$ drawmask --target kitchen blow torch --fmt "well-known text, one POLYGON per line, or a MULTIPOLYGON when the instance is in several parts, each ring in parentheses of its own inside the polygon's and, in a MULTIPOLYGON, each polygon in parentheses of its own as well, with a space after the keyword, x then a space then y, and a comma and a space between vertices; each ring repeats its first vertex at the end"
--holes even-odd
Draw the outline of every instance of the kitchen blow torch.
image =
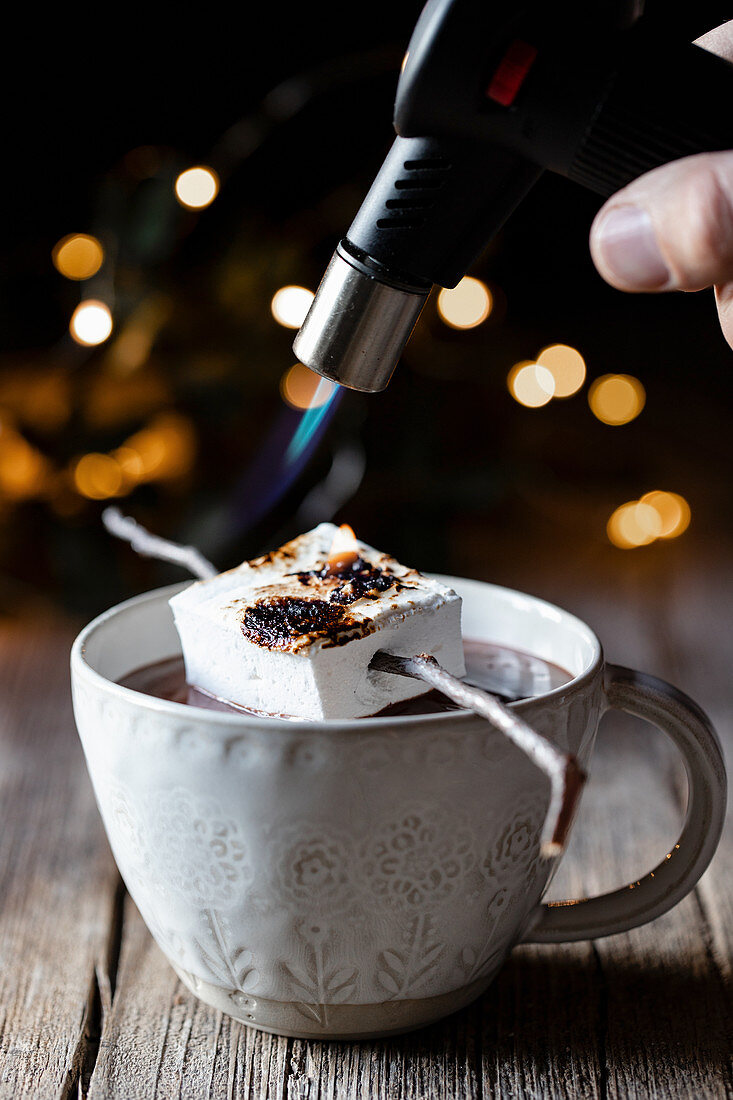
POLYGON ((398 84, 394 120, 397 137, 346 236, 339 243, 293 346, 299 360, 340 385, 368 393, 384 390, 433 285, 453 288, 546 168, 607 197, 649 169, 683 156, 733 146, 733 127, 723 107, 733 92, 733 65, 693 44, 676 42, 645 23, 638 0, 571 0, 558 4, 488 0, 429 0, 415 26, 398 84))

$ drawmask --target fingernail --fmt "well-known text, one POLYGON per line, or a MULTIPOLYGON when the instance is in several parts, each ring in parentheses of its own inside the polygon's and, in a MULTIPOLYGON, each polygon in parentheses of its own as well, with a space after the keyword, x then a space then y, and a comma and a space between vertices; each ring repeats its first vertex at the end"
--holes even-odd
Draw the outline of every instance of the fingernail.
POLYGON ((630 287, 645 290, 659 289, 670 283, 670 273, 659 249, 650 217, 644 210, 631 204, 612 208, 601 221, 597 230, 597 243, 604 262, 619 281, 630 287))

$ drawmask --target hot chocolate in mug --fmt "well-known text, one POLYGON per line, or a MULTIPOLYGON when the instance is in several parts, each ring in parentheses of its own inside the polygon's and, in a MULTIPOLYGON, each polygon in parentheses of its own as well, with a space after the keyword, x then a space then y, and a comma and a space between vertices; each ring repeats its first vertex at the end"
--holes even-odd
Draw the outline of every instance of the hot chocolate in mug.
POLYGON ((503 735, 474 713, 461 711, 322 722, 291 721, 206 710, 148 696, 116 683, 137 668, 181 653, 167 600, 181 585, 148 593, 109 610, 85 628, 74 643, 71 661, 75 715, 101 815, 121 874, 151 933, 186 986, 204 1001, 245 1023, 278 1034, 311 1038, 363 1038, 414 1029, 457 1010, 482 994, 516 943, 589 939, 630 929, 663 914, 692 889, 715 851, 723 823, 727 783, 720 749, 710 722, 695 703, 659 679, 604 663, 601 644, 585 623, 538 598, 488 584, 443 577, 463 598, 463 636, 521 650, 567 669, 572 678, 560 687, 514 704, 521 715, 589 771, 597 726, 603 712, 614 707, 646 719, 667 733, 682 754, 690 786, 683 832, 662 863, 627 886, 596 898, 545 904, 540 901, 558 861, 541 859, 538 842, 549 799, 549 781, 503 735))

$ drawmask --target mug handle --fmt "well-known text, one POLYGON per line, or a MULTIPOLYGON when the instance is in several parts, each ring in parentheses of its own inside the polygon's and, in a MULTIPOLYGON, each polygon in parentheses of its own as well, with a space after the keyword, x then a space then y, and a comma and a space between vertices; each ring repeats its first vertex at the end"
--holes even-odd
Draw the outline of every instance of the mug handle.
POLYGON ((682 754, 688 779, 688 801, 685 820, 679 839, 661 863, 645 876, 619 889, 592 898, 551 902, 538 906, 521 943, 549 943, 593 939, 629 930, 654 919, 673 907, 693 888, 708 865, 716 849, 723 826, 726 802, 726 772, 720 746, 710 721, 694 701, 664 681, 620 666, 607 664, 605 682, 607 705, 649 721, 670 737, 682 754))

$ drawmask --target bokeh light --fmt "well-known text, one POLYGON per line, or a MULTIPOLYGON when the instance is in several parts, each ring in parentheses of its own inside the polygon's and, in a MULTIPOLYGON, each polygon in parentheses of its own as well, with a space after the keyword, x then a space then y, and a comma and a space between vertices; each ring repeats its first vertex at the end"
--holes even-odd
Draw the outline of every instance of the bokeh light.
POLYGON ((192 423, 183 415, 171 411, 160 414, 146 427, 137 432, 110 454, 92 453, 82 456, 75 464, 72 471, 74 485, 79 494, 90 499, 99 500, 127 494, 138 484, 150 481, 169 481, 180 477, 191 469, 196 453, 196 438, 192 423))
POLYGON ((117 376, 131 375, 148 362, 155 341, 163 327, 170 319, 173 312, 173 305, 171 299, 163 293, 152 291, 139 302, 126 317, 122 326, 117 331, 116 337, 107 354, 106 366, 117 376))
POLYGON ((59 364, 47 369, 26 365, 15 368, 5 367, 0 373, 0 409, 11 413, 13 420, 46 434, 55 431, 68 421, 72 410, 72 381, 63 366, 59 364))
POLYGON ((295 363, 281 378, 280 389, 283 400, 291 407, 298 410, 320 407, 328 402, 336 388, 336 384, 322 378, 301 363, 295 363))
POLYGON ((57 270, 68 279, 79 281, 86 280, 98 272, 104 260, 104 250, 98 239, 90 235, 84 234, 70 234, 58 241, 52 252, 52 261, 57 270))
POLYGON ((650 504, 639 501, 631 501, 620 506, 612 514, 608 521, 607 532, 610 541, 619 548, 628 549, 650 544, 662 534, 662 523, 659 513, 650 504))
POLYGON ((112 452, 112 456, 118 464, 122 472, 126 485, 130 487, 144 479, 145 475, 145 465, 142 457, 139 452, 128 446, 123 445, 112 452))
POLYGON ((147 428, 136 433, 127 440, 124 446, 125 458, 125 473, 131 478, 134 469, 136 480, 141 482, 155 479, 165 467, 166 457, 166 441, 155 429, 147 428), (129 452, 135 455, 137 459, 133 459, 129 452))
POLYGON ((97 300, 90 299, 80 303, 75 309, 70 321, 69 328, 72 338, 82 346, 96 346, 107 340, 113 330, 113 322, 110 308, 104 303, 97 300))
POLYGON ((271 311, 274 318, 279 324, 287 328, 299 329, 304 321, 314 297, 314 293, 305 287, 294 285, 281 287, 274 295, 271 302, 271 311))
POLYGON ((489 317, 493 303, 492 295, 487 285, 477 278, 465 276, 454 289, 442 289, 438 295, 437 308, 441 319, 449 326, 458 329, 471 329, 479 325, 489 317))
POLYGON ((607 374, 595 380, 589 390, 588 401, 592 412, 603 423, 614 426, 626 424, 637 417, 645 405, 646 393, 643 384, 636 378, 629 375, 607 374))
POLYGON ((86 425, 93 429, 108 429, 137 422, 165 406, 171 396, 169 383, 154 368, 134 374, 121 376, 102 370, 96 372, 89 378, 79 399, 79 407, 86 425))
POLYGON ((90 453, 80 458, 74 468, 74 483, 79 493, 89 499, 100 500, 114 496, 123 488, 123 474, 119 464, 112 456, 100 453, 90 453))
POLYGON ((0 426, 0 497, 18 501, 40 495, 45 487, 48 473, 48 460, 18 432, 6 423, 0 426))
POLYGON ((517 402, 526 407, 537 408, 546 405, 554 396, 555 382, 553 375, 547 368, 531 361, 523 361, 514 365, 509 373, 507 383, 510 392, 517 402))
POLYGON ((644 494, 640 499, 640 503, 652 507, 659 516, 661 528, 658 537, 668 539, 678 537, 688 528, 691 518, 691 510, 687 501, 678 493, 656 490, 644 494))
POLYGON ((577 350, 570 346, 562 344, 554 344, 543 349, 537 357, 537 363, 546 368, 551 372, 555 383, 554 398, 562 398, 572 396, 582 387, 586 376, 586 366, 583 357, 577 350))
POLYGON ((127 478, 143 482, 153 480, 164 481, 179 478, 191 470, 196 454, 196 438, 193 425, 186 417, 174 412, 164 412, 159 415, 146 427, 127 439, 123 445, 116 453, 121 456, 124 472, 127 478))
POLYGON ((189 209, 203 209, 212 203, 219 191, 219 179, 216 172, 209 167, 201 165, 192 167, 180 173, 175 182, 175 194, 180 204, 189 209))

